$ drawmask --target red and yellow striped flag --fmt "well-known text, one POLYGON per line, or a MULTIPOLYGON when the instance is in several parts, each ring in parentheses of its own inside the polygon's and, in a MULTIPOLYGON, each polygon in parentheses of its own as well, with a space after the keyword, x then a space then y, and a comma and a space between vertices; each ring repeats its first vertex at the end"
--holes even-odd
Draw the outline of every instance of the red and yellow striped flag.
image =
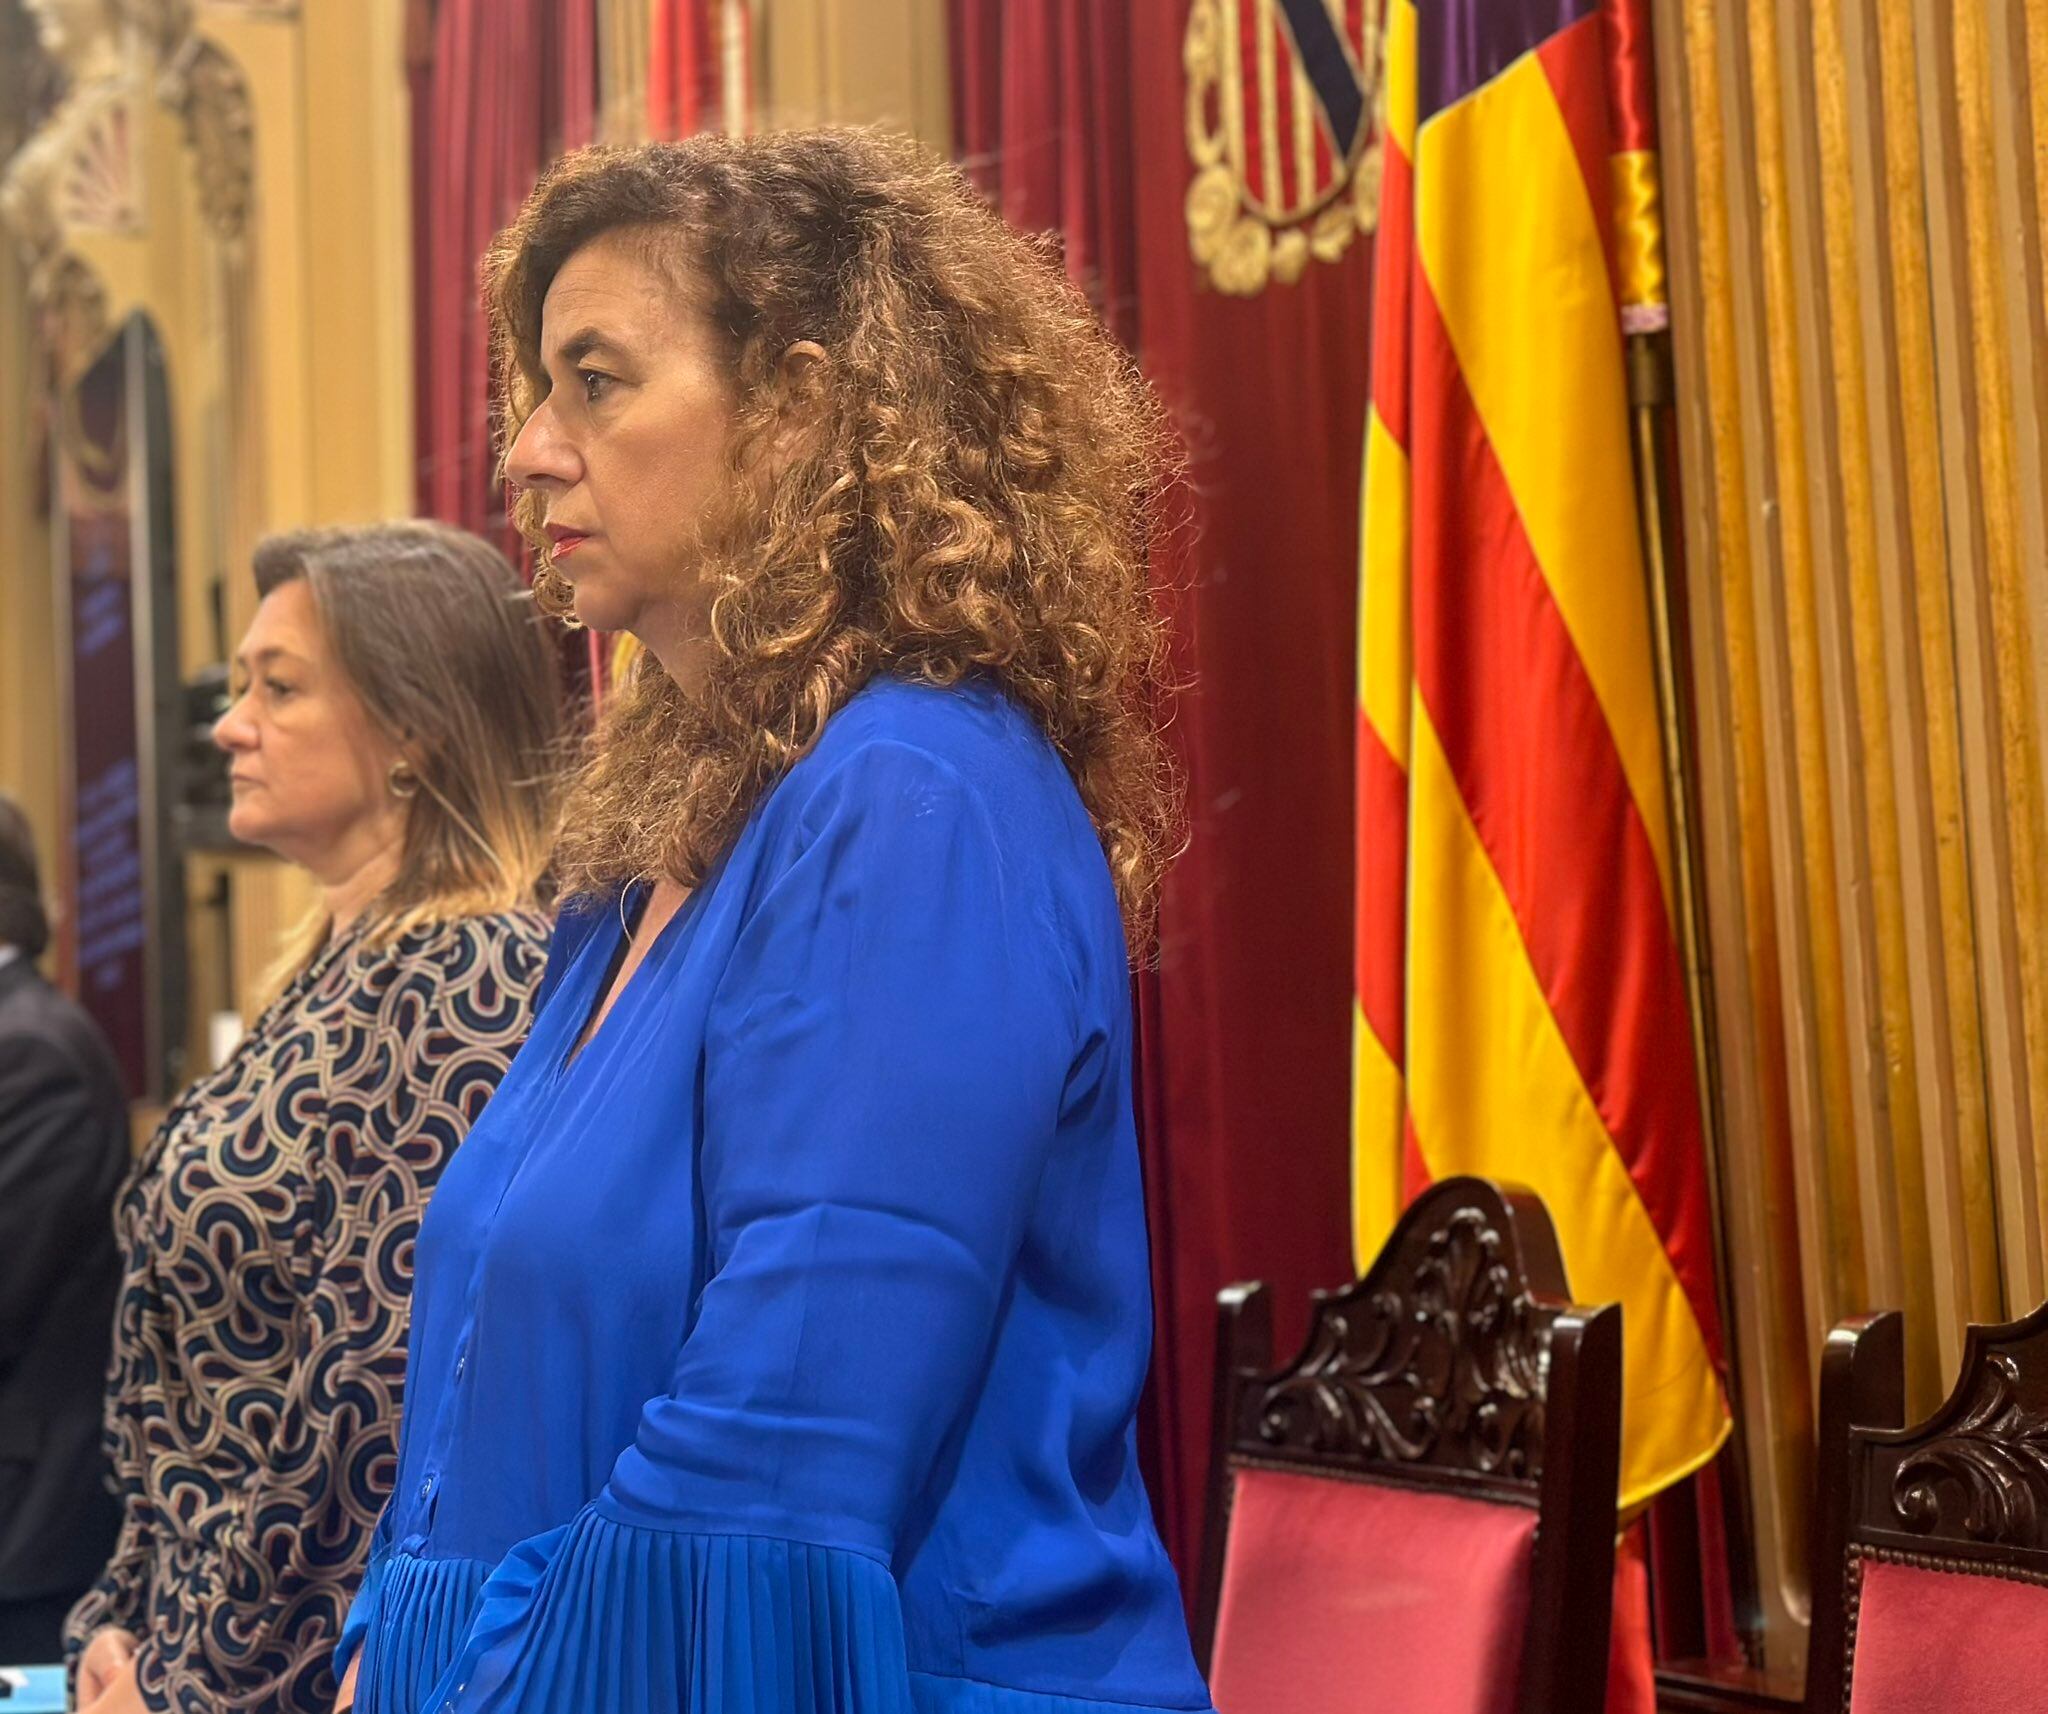
POLYGON ((1472 1172, 1521 1182, 1541 1193, 1557 1223, 1575 1295, 1623 1304, 1626 1363, 1622 1503, 1630 1508, 1709 1461, 1726 1435, 1700 1110, 1683 972, 1673 925, 1673 876, 1650 621, 1638 529, 1613 243, 1608 70, 1596 0, 1388 0, 1384 193, 1377 251, 1361 598, 1355 1162, 1355 1228, 1361 1257, 1377 1250, 1405 1194, 1425 1179, 1472 1172))

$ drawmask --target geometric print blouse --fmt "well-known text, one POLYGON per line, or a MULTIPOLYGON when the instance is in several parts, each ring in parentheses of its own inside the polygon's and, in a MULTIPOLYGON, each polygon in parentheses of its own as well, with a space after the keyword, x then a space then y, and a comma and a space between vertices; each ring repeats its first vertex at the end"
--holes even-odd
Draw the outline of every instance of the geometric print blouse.
POLYGON ((541 915, 510 913, 427 925, 378 948, 349 933, 330 943, 264 1012, 223 1067, 185 1091, 158 1129, 120 1194, 114 1220, 126 1262, 109 1374, 106 1444, 124 1516, 114 1558, 66 1622, 66 1656, 72 1668, 93 1630, 115 1624, 139 1638, 138 1685, 148 1708, 190 1714, 329 1714, 338 1689, 330 1659, 394 1476, 415 1240, 424 1203, 526 1035, 551 929, 541 915))

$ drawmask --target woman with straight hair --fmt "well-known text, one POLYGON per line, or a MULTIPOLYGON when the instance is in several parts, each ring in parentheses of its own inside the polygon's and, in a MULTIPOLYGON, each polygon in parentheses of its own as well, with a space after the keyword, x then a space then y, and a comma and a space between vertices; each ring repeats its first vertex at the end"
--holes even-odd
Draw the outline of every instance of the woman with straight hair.
POLYGON ((230 766, 233 834, 302 866, 317 886, 317 905, 282 966, 279 989, 224 1066, 185 1090, 154 1135, 119 1197, 115 1225, 125 1256, 107 1408, 108 1444, 123 1510, 117 1550, 66 1626, 80 1707, 92 1714, 156 1710, 298 1714, 333 1708, 335 1643, 393 1475, 417 1228, 428 1197, 525 1036, 548 936, 539 896, 552 835, 559 714, 554 662, 517 578, 501 553, 476 537, 432 523, 395 524, 274 536, 254 556, 260 604, 235 660, 237 694, 213 733, 230 766))
POLYGON ((397 1484, 344 1642, 357 1714, 1103 1714, 1209 1708, 1136 1460, 1134 1421, 1151 1341, 1149 1271, 1132 1103, 1130 960, 1149 946, 1154 890, 1177 837, 1176 785, 1152 714, 1162 683, 1146 546, 1167 444, 1157 403, 1051 259, 915 146, 853 131, 693 140, 570 156, 548 174, 490 257, 487 292, 510 398, 508 467, 546 560, 537 595, 646 646, 565 809, 559 922, 533 1037, 448 1177, 421 1231, 414 1361, 397 1484))

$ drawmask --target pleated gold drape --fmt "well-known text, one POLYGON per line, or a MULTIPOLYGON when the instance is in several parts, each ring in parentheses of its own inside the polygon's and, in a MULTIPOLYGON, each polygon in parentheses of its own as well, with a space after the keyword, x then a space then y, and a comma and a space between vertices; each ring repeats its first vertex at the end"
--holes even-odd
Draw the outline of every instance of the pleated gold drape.
MULTIPOLYGON (((941 153, 951 154, 951 93, 948 67, 945 0, 862 0, 859 5, 816 0, 721 0, 725 9, 748 13, 746 78, 756 93, 760 122, 773 126, 831 123, 877 123, 913 134, 941 153)), ((608 141, 633 142, 646 137, 651 0, 597 0, 601 133, 608 141)))
POLYGON ((645 140, 647 133, 647 87, 651 31, 650 0, 597 0, 596 11, 599 63, 599 127, 602 140, 624 145, 645 140))
POLYGON ((837 0, 767 0, 758 11, 763 115, 769 126, 798 126, 825 123, 874 123, 913 135, 941 154, 951 155, 951 102, 945 0, 864 0, 857 6, 837 0))
POLYGON ((1769 1653, 1788 1664, 1799 1655, 1814 1363, 1828 1325, 1875 1306, 1905 1309, 1912 1405, 1929 1408, 1955 1373, 1963 1325, 2030 1310, 2048 1291, 2048 818, 2048 316, 2041 256, 2048 169, 2048 0, 1657 0, 1704 880, 1717 1047, 1718 1183, 1769 1653))

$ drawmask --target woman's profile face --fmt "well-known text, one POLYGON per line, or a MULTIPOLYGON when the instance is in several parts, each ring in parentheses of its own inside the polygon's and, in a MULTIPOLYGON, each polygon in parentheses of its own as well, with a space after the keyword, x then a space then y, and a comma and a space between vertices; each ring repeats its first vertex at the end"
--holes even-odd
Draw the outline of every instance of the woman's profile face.
POLYGON ((404 802, 391 791, 390 771, 399 750, 376 726, 329 646, 310 588, 303 580, 292 580, 265 595, 235 657, 236 696, 213 730, 214 741, 229 757, 232 802, 228 826, 237 839, 266 847, 322 877, 351 869, 363 853, 403 830, 404 802))
POLYGON ((555 568, 574 587, 577 618, 594 629, 633 632, 671 668, 704 631, 704 589, 692 566, 701 525, 725 481, 734 401, 715 332, 632 235, 611 232, 584 245, 558 271, 543 303, 541 347, 548 391, 515 437, 506 464, 512 480, 542 495, 555 568))

